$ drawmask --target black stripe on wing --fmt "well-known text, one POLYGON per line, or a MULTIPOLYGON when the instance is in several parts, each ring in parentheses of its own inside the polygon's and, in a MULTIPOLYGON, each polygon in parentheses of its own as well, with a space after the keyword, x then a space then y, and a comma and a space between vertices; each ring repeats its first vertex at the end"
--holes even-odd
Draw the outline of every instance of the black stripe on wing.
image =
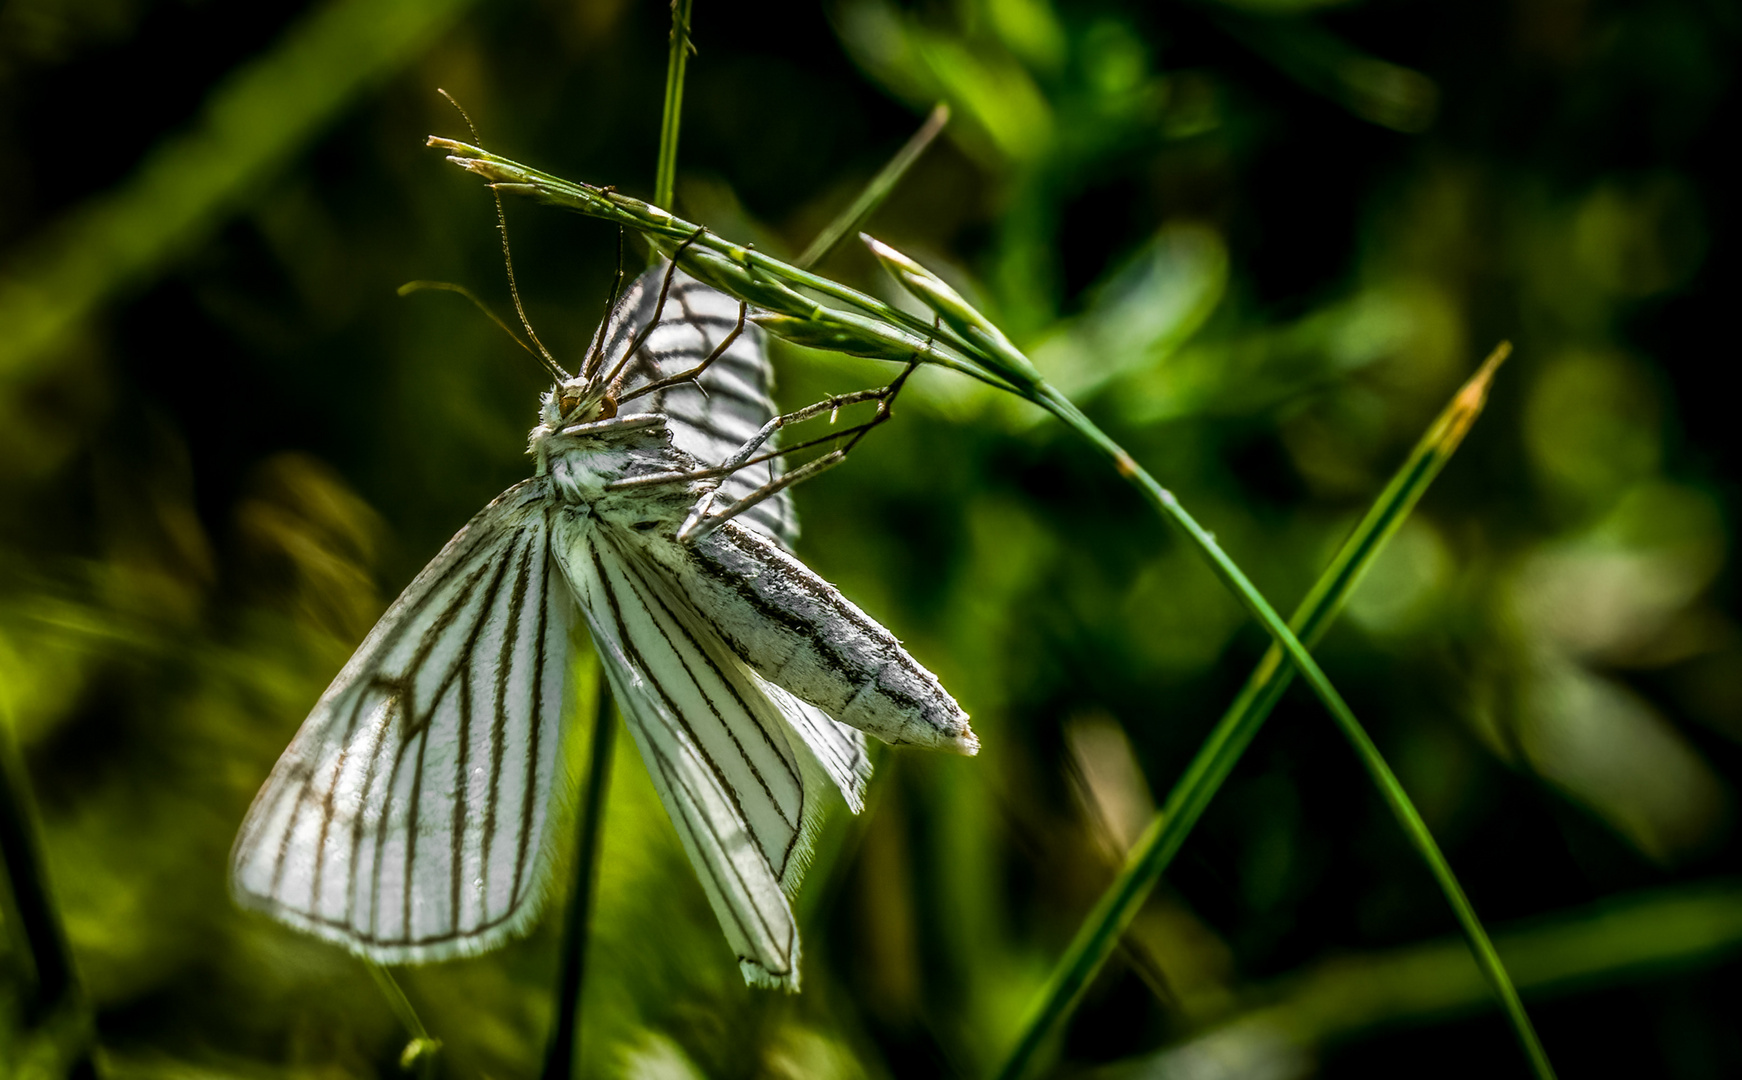
POLYGON ((253 804, 232 854, 232 886, 240 900, 384 962, 434 959, 489 947, 524 926, 536 912, 549 797, 555 777, 573 601, 551 566, 548 484, 535 479, 513 488, 475 517, 395 601, 312 712, 253 804))
MULTIPOLYGON (((755 324, 746 322, 738 338, 694 383, 675 386, 625 402, 625 414, 649 412, 667 416, 675 445, 706 465, 720 465, 776 414, 772 399, 772 370, 767 358, 765 334, 755 324)), ((661 319, 623 372, 624 393, 698 366, 731 332, 738 320, 739 302, 679 272, 673 276, 661 319)), ((640 275, 620 299, 603 330, 602 373, 613 371, 635 336, 652 321, 664 275, 663 264, 640 275)), ((739 519, 790 549, 798 536, 797 520, 788 493, 782 492, 745 511, 739 519)), ((770 461, 739 472, 721 483, 722 494, 738 499, 781 475, 779 461, 770 461)))

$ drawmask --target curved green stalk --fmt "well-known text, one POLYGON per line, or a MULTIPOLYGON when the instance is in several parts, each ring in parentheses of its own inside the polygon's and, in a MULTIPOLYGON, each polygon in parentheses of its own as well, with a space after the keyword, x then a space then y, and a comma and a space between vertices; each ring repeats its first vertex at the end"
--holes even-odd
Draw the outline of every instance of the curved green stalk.
MULTIPOLYGON (((564 181, 463 143, 432 137, 428 144, 448 150, 450 161, 482 176, 494 186, 637 229, 662 248, 670 248, 687 271, 710 284, 802 326, 842 328, 842 351, 894 359, 917 355, 968 373, 1043 407, 1098 448, 1153 507, 1182 530, 1209 562, 1213 570, 1266 630, 1330 712, 1448 899, 1479 965, 1497 994, 1537 1077, 1554 1075, 1523 1006, 1474 910, 1418 812, 1364 729, 1306 648, 1209 533, 1179 503, 1176 498, 1062 394, 1041 379, 1027 358, 995 327, 939 279, 891 248, 873 243, 873 250, 900 282, 937 313, 933 323, 768 256, 725 241, 660 209, 609 190, 564 181), (872 317, 865 318, 831 308, 795 291, 798 286, 849 304, 872 317), (940 342, 959 356, 932 349, 940 342)), ((803 343, 817 345, 826 339, 820 331, 803 343)))
MULTIPOLYGON (((1115 948, 1120 937, 1294 677, 1280 645, 1273 643, 1165 800, 1163 806, 1130 851, 1120 874, 1104 893, 1048 979, 999 1075, 1014 1078, 1031 1068, 1043 1047, 1115 948)), ((1432 425, 1347 540, 1296 611, 1289 625, 1297 637, 1309 646, 1318 641, 1362 576, 1457 448, 1483 406, 1493 375, 1511 349, 1502 343, 1458 393, 1432 425)))
MULTIPOLYGON (((447 151, 449 161, 482 177, 497 190, 528 196, 546 204, 602 219, 643 234, 665 255, 677 254, 684 270, 761 308, 807 323, 845 325, 867 336, 843 351, 906 362, 916 354, 1007 391, 1021 391, 977 361, 982 351, 947 326, 938 327, 925 319, 833 281, 718 236, 659 207, 606 188, 567 181, 458 140, 430 136, 428 145, 447 151), (796 291, 799 287, 851 306, 869 318, 825 306, 796 291), (882 350, 873 352, 871 336, 881 336, 882 350)), ((825 348, 820 339, 805 339, 800 343, 825 348)))
POLYGON ((95 1035, 90 1009, 79 981, 69 943, 46 878, 34 799, 14 740, 11 716, 0 716, 0 888, 9 883, 11 903, 5 913, 28 958, 33 978, 21 997, 25 1024, 58 1046, 68 1076, 95 1080, 96 1073, 93 1054, 95 1035))

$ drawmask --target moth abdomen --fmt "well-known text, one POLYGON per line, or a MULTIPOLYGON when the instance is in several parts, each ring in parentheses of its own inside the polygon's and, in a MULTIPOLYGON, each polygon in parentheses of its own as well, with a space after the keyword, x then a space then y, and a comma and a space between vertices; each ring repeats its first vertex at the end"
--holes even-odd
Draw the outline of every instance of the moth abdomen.
POLYGON ((659 545, 657 554, 701 616, 709 621, 737 656, 766 679, 824 710, 837 721, 887 741, 973 754, 979 748, 966 715, 933 674, 915 660, 889 631, 845 598, 838 590, 764 537, 730 522, 695 546, 659 545))

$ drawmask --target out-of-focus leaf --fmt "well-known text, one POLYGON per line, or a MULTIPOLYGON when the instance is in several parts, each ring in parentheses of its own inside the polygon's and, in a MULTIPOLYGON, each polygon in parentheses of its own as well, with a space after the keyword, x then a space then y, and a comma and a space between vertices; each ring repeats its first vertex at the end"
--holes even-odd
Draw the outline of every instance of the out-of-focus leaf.
POLYGON ((1418 350, 1434 356, 1444 344, 1436 339, 1447 320, 1450 298, 1432 287, 1380 286, 1327 306, 1295 322, 1223 337, 1207 332, 1155 366, 1134 372, 1115 386, 1116 406, 1127 423, 1144 424, 1205 413, 1247 414, 1269 408, 1289 398, 1385 360, 1406 359, 1418 350))
POLYGON ((1060 322, 1029 350, 1037 365, 1057 388, 1076 399, 1087 399, 1116 379, 1164 363, 1203 326, 1223 297, 1228 283, 1228 256, 1220 235, 1200 223, 1182 222, 1165 226, 1134 257, 1091 290, 1089 306, 1081 316, 1060 322))
MULTIPOLYGON (((948 101, 958 120, 950 135, 990 160, 1029 161, 1045 152, 1053 134, 1052 108, 1021 63, 996 42, 981 38, 972 41, 934 30, 882 0, 854 0, 837 13, 843 39, 859 65, 920 108, 940 99, 948 101)), ((1034 30, 1032 14, 1014 13, 997 24, 1020 26, 1019 34, 1027 38, 1050 37, 1049 29, 1034 30)))
MULTIPOLYGON (((1448 940, 1377 953, 1342 956, 1311 967, 1272 986, 1254 990, 1244 1011, 1212 1022, 1206 1030, 1170 1049, 1094 1072, 1096 1080, 1276 1077, 1302 1077, 1315 1074, 1316 1054, 1363 1030, 1398 1027, 1475 1012, 1489 1005, 1486 990, 1460 944, 1448 940)), ((1495 940, 1524 991, 1543 995, 1590 989, 1621 977, 1716 964, 1742 949, 1742 893, 1732 881, 1620 897, 1522 925, 1500 929, 1495 940)))
POLYGON ((287 32, 276 48, 234 72, 211 95, 192 129, 159 145, 123 185, 77 209, 11 255, 0 269, 0 323, 9 329, 0 342, 0 385, 21 381, 52 359, 68 336, 88 331, 87 322, 114 296, 139 287, 176 256, 189 250, 219 221, 258 194, 261 185, 342 108, 418 54, 465 9, 468 0, 337 0, 321 7, 287 32))

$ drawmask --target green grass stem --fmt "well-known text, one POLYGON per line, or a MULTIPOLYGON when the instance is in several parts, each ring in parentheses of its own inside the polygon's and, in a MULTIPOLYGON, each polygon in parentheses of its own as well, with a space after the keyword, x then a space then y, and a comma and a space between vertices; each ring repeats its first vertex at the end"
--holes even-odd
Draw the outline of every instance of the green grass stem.
POLYGON ((656 177, 654 203, 660 206, 671 206, 674 197, 676 164, 685 77, 688 57, 693 50, 690 34, 690 24, 693 0, 671 0, 672 24, 656 177))
POLYGON ((11 901, 6 920, 20 939, 33 971, 33 982, 22 998, 24 1023, 57 1044, 69 1077, 95 1077, 93 1026, 67 939, 46 878, 34 801, 8 718, 0 716, 0 866, 10 887, 11 901))
MULTIPOLYGON (((616 726, 612 695, 602 671, 596 669, 595 713, 589 748, 589 765, 583 807, 575 824, 574 877, 564 923, 553 1017, 541 1074, 542 1080, 570 1080, 579 1051, 580 1002, 584 984, 589 929, 597 875, 598 854, 606 809, 616 726)), ((669 206, 673 198, 684 85, 688 56, 695 50, 689 33, 694 0, 671 0, 672 21, 655 186, 655 203, 669 206)))
POLYGON ((1173 495, 1063 396, 1042 383, 1037 395, 1048 410, 1108 455, 1118 472, 1155 508, 1185 532, 1226 585, 1264 627, 1309 684, 1349 743, 1450 904, 1477 962, 1499 999, 1535 1075, 1546 1079, 1555 1075, 1515 988, 1465 892, 1412 801, 1364 728, 1307 650, 1210 533, 1189 514, 1173 495))
MULTIPOLYGON (((1272 644, 1128 855, 1124 867, 1086 919, 1044 987, 999 1075, 1011 1079, 1026 1073, 1107 959, 1209 804, 1295 675, 1280 645, 1272 644)), ((1481 410, 1496 370, 1511 350, 1504 343, 1492 353, 1431 426, 1327 567, 1289 622, 1297 637, 1309 647, 1318 641, 1370 565, 1453 454, 1481 410)))
POLYGON ((1100 450, 1153 508, 1183 531, 1219 577, 1278 644, 1328 710, 1445 895, 1484 974, 1488 978, 1537 1077, 1554 1074, 1515 989, 1465 893, 1409 797, 1345 701, 1304 646, 1210 533, 1189 514, 1174 496, 1069 400, 1039 377, 1029 360, 1000 331, 937 278, 885 245, 876 246, 887 267, 898 256, 897 279, 939 315, 935 323, 768 256, 725 241, 663 210, 613 191, 560 180, 455 140, 431 138, 429 144, 449 151, 449 160, 480 175, 495 187, 637 229, 663 250, 670 249, 691 274, 752 304, 823 326, 846 315, 794 290, 804 288, 851 305, 884 325, 854 325, 862 338, 886 328, 894 341, 915 341, 907 353, 963 371, 1017 394, 1048 411, 1100 450))
MULTIPOLYGON (((1491 991, 1469 961, 1468 949, 1457 939, 1439 939, 1383 951, 1336 956, 1245 993, 1232 1014, 1219 1011, 1183 1041, 1147 1058, 1143 1075, 1168 1075, 1170 1066, 1215 1055, 1217 1049, 1243 1047, 1294 1059, 1316 1057, 1319 1049, 1376 1031, 1473 1015, 1492 1003, 1491 991)), ((1495 929, 1495 940, 1520 986, 1537 995, 1582 992, 1725 963, 1742 951, 1742 883, 1723 879, 1610 898, 1598 903, 1495 929)))
POLYGON ((394 1014, 406 1031, 410 1038, 401 1055, 400 1062, 401 1068, 408 1071, 415 1067, 419 1076, 425 1080, 431 1080, 435 1076, 441 1041, 432 1037, 401 987, 387 968, 364 957, 363 963, 394 1014))
POLYGON ((844 238, 858 232, 874 212, 887 198, 912 166, 943 130, 950 118, 950 109, 946 103, 940 102, 933 107, 924 123, 884 167, 869 181, 856 200, 821 232, 793 264, 800 269, 809 269, 824 260, 844 238))
MULTIPOLYGON (((831 280, 720 237, 653 204, 608 189, 567 181, 457 140, 431 136, 428 145, 447 151, 450 161, 479 175, 496 189, 617 224, 640 233, 667 256, 678 252, 680 266, 695 276, 756 305, 807 324, 844 326, 884 341, 885 352, 856 349, 842 350, 899 361, 918 355, 1009 391, 1016 387, 970 357, 977 349, 948 327, 938 328, 927 320, 831 280), (831 308, 795 291, 801 287, 852 307, 854 312, 831 308)), ((828 347, 821 338, 802 338, 801 344, 828 347)))
POLYGON ((598 855, 606 808, 617 723, 611 692, 601 672, 598 677, 595 713, 589 751, 589 768, 582 810, 575 829, 574 882, 564 922, 560 968, 554 1016, 541 1075, 544 1080, 570 1080, 579 1048, 579 1007, 584 981, 588 933, 597 877, 598 855))

